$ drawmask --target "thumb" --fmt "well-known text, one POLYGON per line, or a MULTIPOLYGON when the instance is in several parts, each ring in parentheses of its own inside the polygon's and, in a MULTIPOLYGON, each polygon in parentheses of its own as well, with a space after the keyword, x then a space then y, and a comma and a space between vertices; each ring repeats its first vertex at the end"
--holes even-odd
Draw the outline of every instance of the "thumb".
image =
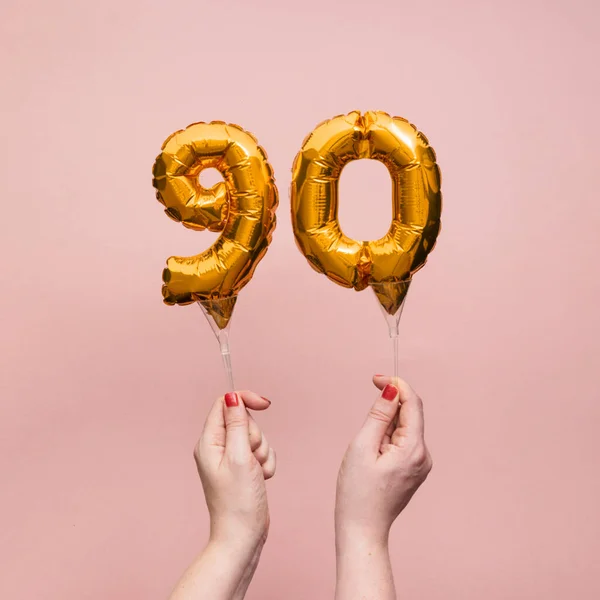
POLYGON ((226 434, 225 445, 225 453, 231 458, 236 461, 242 461, 252 454, 250 446, 249 435, 249 418, 244 404, 239 393, 231 392, 224 395, 224 405, 223 405, 226 434))
POLYGON ((369 448, 378 453, 387 430, 397 413, 399 404, 399 391, 397 387, 391 384, 387 384, 369 411, 367 418, 361 429, 355 439, 356 444, 364 448, 369 448))

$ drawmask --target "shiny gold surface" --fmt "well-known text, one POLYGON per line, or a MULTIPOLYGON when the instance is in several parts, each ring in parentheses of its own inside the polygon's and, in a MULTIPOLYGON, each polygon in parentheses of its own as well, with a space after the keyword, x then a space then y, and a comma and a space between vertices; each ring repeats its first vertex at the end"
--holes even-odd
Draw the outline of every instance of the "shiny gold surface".
MULTIPOLYGON (((291 206, 293 226, 297 245, 314 268, 338 284, 360 290, 372 286, 386 311, 391 315, 396 312, 405 297, 412 274, 422 267, 435 243, 440 225, 441 202, 440 173, 434 152, 425 136, 403 118, 391 116, 383 112, 353 112, 321 123, 305 140, 294 162, 291 190, 291 206), (338 182, 343 168, 348 162, 362 158, 381 160, 389 170, 392 180, 393 219, 388 233, 378 241, 356 241, 343 234, 338 221, 338 182)), ((371 210, 367 199, 363 210, 371 210)))
POLYGON ((163 297, 165 303, 184 305, 199 301, 210 312, 220 328, 224 328, 230 319, 237 293, 247 284, 269 245, 276 222, 275 213, 278 203, 278 195, 272 172, 265 153, 253 136, 238 126, 221 122, 194 124, 171 135, 165 142, 153 168, 153 182, 157 198, 165 207, 166 214, 186 227, 198 230, 220 231, 221 235, 211 247, 196 256, 188 257, 170 257, 163 273, 163 297), (217 168, 225 179, 208 189, 201 186, 198 177, 204 168, 217 168))

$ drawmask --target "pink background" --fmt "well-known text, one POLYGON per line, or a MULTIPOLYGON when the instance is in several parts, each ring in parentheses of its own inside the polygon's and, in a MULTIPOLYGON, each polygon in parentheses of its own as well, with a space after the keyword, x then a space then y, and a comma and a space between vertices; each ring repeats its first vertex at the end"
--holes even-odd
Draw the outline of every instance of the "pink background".
MULTIPOLYGON (((598 265, 599 9, 594 1, 331 2, 201 1, 16 2, 3 2, 0 22, 2 79, 2 330, 0 598, 58 600, 164 598, 205 539, 208 519, 191 454, 210 402, 225 389, 216 341, 197 307, 171 308, 161 304, 160 277, 166 256, 192 254, 212 243, 213 234, 187 231, 164 216, 151 187, 151 165, 166 135, 194 121, 217 119, 238 123, 258 136, 274 167, 281 196, 279 222, 271 249, 239 299, 231 332, 237 383, 272 398, 273 407, 259 419, 279 455, 279 473, 269 485, 273 529, 248 599, 332 598, 334 567, 332 524, 335 478, 341 456, 374 397, 370 375, 391 370, 389 339, 372 293, 343 290, 312 271, 294 245, 289 216, 290 168, 305 135, 321 120, 352 109, 381 109, 410 118, 430 137, 443 172, 444 212, 440 243, 411 289, 402 323, 402 371, 426 402, 427 434, 435 464, 431 477, 396 524, 391 548, 401 597, 449 600, 599 598, 597 563, 600 554, 598 265)), ((351 165, 342 177, 341 223, 350 235, 365 239, 382 236, 390 220, 389 180, 382 165, 363 162, 351 165)))

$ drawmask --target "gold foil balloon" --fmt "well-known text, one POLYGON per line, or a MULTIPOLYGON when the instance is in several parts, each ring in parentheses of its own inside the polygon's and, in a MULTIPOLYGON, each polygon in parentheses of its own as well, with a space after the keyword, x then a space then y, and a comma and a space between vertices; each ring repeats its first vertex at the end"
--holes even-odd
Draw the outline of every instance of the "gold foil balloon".
MULTIPOLYGON (((354 112, 321 123, 304 141, 294 163, 291 190, 291 207, 294 232, 297 244, 311 265, 336 283, 359 290, 371 285, 385 311, 390 315, 396 314, 406 295, 412 274, 422 267, 435 242, 439 230, 441 206, 440 173, 434 152, 425 136, 403 118, 391 116, 383 112, 354 112), (389 231, 383 238, 373 241, 356 241, 343 234, 338 219, 338 182, 343 168, 349 161, 368 157, 383 162, 389 170, 393 184, 392 202, 393 216, 389 231)), ((363 210, 372 210, 367 198, 363 210)))
POLYGON ((157 191, 156 197, 164 206, 167 215, 190 229, 220 231, 221 235, 213 245, 204 252, 192 257, 170 257, 163 273, 163 297, 165 303, 182 305, 199 302, 213 318, 219 329, 224 329, 228 323, 239 291, 250 280, 257 265, 267 250, 276 223, 275 212, 279 200, 271 168, 264 151, 253 136, 238 126, 217 121, 209 123, 196 123, 171 135, 165 142, 153 168, 153 185, 157 191), (199 174, 205 168, 217 168, 225 179, 208 190, 199 184, 199 174))

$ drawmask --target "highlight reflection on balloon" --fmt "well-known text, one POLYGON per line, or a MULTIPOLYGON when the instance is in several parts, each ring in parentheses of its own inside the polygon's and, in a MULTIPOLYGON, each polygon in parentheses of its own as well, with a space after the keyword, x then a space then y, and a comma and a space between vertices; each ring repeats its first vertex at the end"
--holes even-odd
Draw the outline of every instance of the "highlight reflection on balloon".
MULTIPOLYGON (((346 115, 340 115, 322 123, 306 138, 294 162, 291 190, 292 221, 297 245, 314 268, 342 286, 361 290, 371 285, 387 313, 395 315, 404 300, 412 275, 422 267, 435 243, 440 226, 441 200, 441 180, 434 150, 429 145, 427 138, 405 119, 382 112, 365 112, 354 111, 346 115), (356 241, 343 234, 338 221, 338 183, 343 168, 349 161, 367 158, 382 161, 389 170, 392 180, 393 219, 388 233, 378 241, 356 241)), ((371 210, 367 200, 363 210, 371 210)))
POLYGON ((194 124, 171 135, 165 142, 153 168, 153 185, 157 191, 156 197, 164 206, 167 215, 190 229, 220 231, 221 235, 211 247, 196 256, 188 257, 170 257, 163 273, 163 297, 165 303, 184 305, 199 301, 213 317, 220 329, 224 328, 229 321, 238 292, 251 278, 257 265, 268 248, 276 222, 275 213, 278 203, 278 195, 271 168, 264 151, 253 136, 238 126, 221 122, 194 124), (207 190, 199 182, 199 174, 205 168, 217 168, 225 179, 207 190))

